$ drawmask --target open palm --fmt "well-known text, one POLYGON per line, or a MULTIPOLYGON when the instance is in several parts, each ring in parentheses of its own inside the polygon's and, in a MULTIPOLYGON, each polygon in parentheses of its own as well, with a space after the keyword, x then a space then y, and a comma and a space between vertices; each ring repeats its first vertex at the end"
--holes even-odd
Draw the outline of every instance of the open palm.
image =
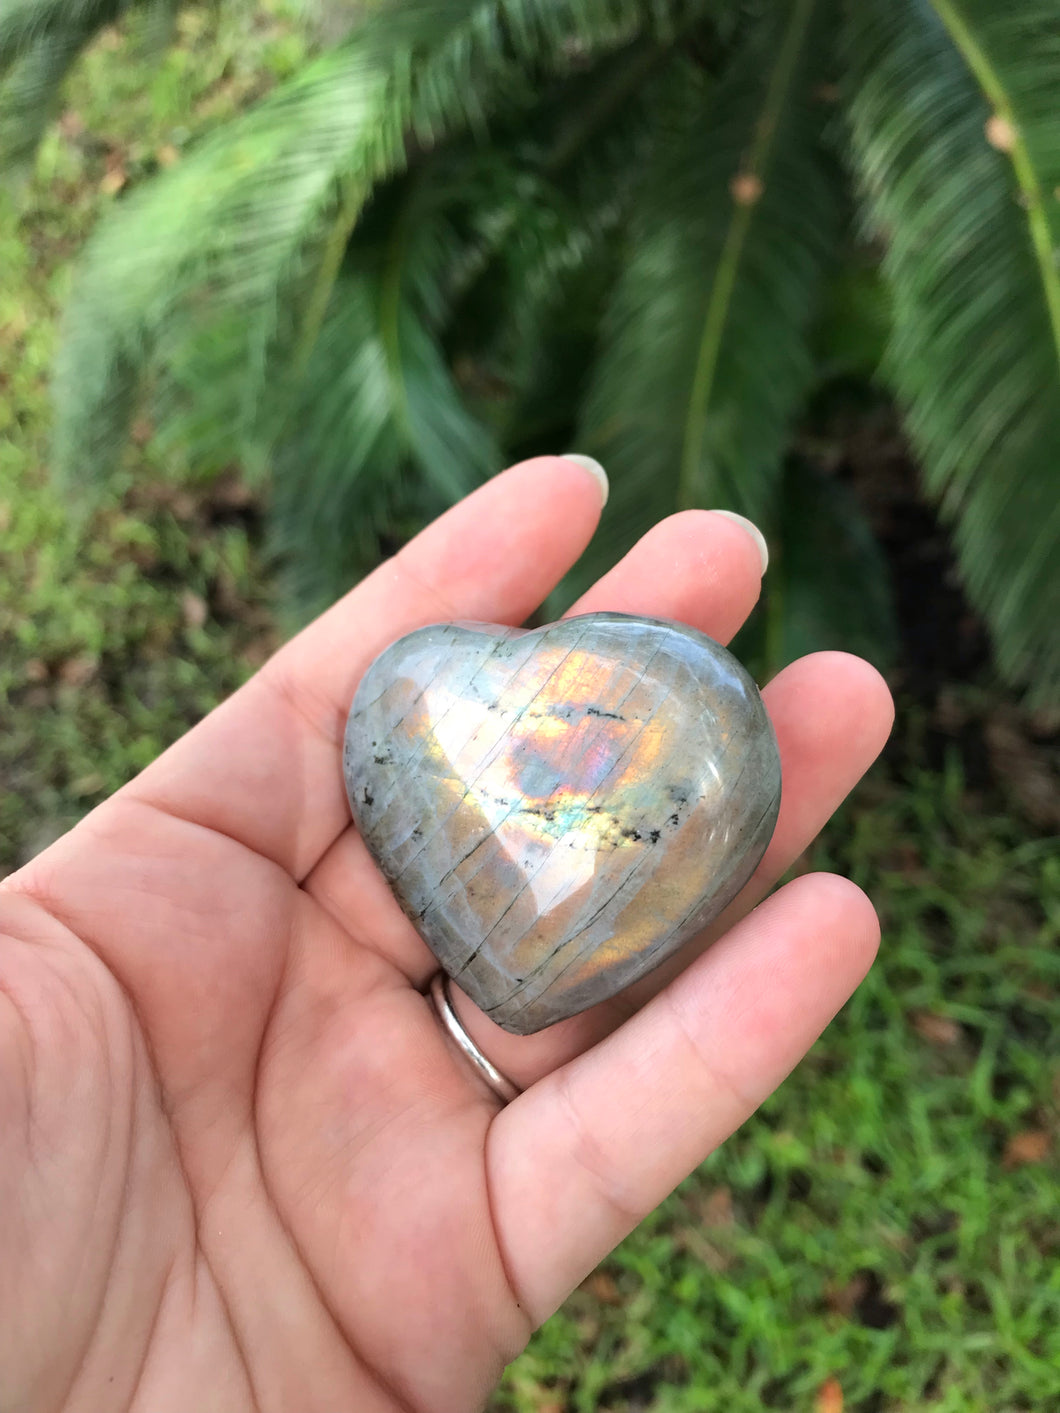
MULTIPOLYGON (((457 993, 460 1016, 483 1050, 526 1091, 504 1109, 446 1039, 424 994, 435 964, 393 900, 350 823, 340 772, 342 727, 359 675, 387 642, 418 625, 448 618, 520 623, 582 551, 601 511, 597 482, 575 463, 545 457, 507 471, 445 516, 274 657, 252 681, 124 789, 0 889, 0 1407, 8 1410, 408 1410, 461 1413, 482 1405, 504 1364, 592 1266, 777 1085, 858 983, 876 948, 876 917, 858 889, 827 874, 799 877, 747 916, 877 754, 891 724, 888 693, 871 667, 841 654, 819 654, 788 667, 765 691, 784 760, 784 801, 774 841, 753 880, 719 927, 631 994, 526 1039, 504 1034, 457 993)), ((661 523, 577 606, 684 620, 724 642, 749 612, 759 592, 760 562, 753 539, 729 518, 697 510, 661 523)))

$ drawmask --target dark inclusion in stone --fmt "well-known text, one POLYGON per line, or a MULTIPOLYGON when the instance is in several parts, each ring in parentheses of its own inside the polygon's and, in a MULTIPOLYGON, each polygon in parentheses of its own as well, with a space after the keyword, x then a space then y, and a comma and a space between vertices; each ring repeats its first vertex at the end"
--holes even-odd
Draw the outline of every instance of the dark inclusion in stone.
POLYGON ((443 624, 420 629, 390 646, 371 665, 356 694, 346 731, 343 768, 355 822, 406 913, 450 976, 498 1024, 516 1034, 535 1032, 613 995, 654 968, 722 911, 752 874, 773 832, 780 802, 781 772, 775 737, 753 681, 732 655, 704 635, 682 625, 601 612, 530 631, 478 624, 443 624))

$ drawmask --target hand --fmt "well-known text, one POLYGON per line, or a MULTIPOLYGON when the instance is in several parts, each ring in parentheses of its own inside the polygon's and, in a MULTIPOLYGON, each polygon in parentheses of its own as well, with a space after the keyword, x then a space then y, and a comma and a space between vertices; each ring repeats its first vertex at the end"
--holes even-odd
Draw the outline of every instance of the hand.
MULTIPOLYGON (((856 887, 831 875, 802 876, 750 911, 811 839, 881 748, 891 721, 888 691, 870 666, 842 654, 820 653, 788 667, 764 691, 783 755, 784 797, 778 828, 758 872, 718 928, 632 994, 523 1040, 500 1031, 457 993, 461 1018, 487 1055, 527 1091, 503 1109, 445 1037, 424 993, 435 963, 390 895, 350 823, 339 766, 344 721, 360 673, 391 639, 442 618, 522 622, 583 550, 600 514, 599 488, 584 468, 544 457, 504 473, 439 520, 284 648, 245 686, 143 773, 0 888, 0 1395, 4 1410, 265 1410, 463 1413, 482 1404, 504 1366, 579 1280, 782 1080, 864 975, 878 942, 874 910, 856 887)), ((759 552, 744 528, 713 512, 689 511, 659 524, 578 605, 682 620, 725 642, 759 595, 759 552)))

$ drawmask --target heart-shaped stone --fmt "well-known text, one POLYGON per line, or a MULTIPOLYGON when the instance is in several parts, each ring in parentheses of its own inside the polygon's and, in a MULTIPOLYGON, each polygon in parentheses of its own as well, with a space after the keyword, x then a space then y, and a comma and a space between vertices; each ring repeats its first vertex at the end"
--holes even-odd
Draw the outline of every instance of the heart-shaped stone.
POLYGON ((356 825, 404 909, 449 976, 499 1025, 519 1035, 539 1030, 614 994, 659 964, 721 912, 747 880, 769 843, 779 808, 781 774, 775 737, 753 681, 732 655, 704 635, 677 624, 600 612, 529 631, 481 624, 442 624, 419 629, 391 645, 371 664, 356 694, 346 731, 343 769, 356 825))

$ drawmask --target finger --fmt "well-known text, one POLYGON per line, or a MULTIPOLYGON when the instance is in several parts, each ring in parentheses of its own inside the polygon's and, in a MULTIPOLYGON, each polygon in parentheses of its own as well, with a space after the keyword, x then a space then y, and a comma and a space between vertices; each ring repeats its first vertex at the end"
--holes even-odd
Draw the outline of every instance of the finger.
POLYGON ((889 688, 880 673, 870 663, 849 653, 826 651, 809 655, 784 668, 761 693, 777 737, 782 763, 789 766, 783 775, 781 809, 772 839, 755 874, 721 922, 724 927, 753 907, 803 852, 882 751, 893 727, 894 707, 889 688))
MULTIPOLYGON (((762 562, 757 544, 748 532, 720 513, 696 510, 676 514, 652 528, 627 555, 571 608, 570 614, 603 611, 627 612, 685 622, 722 641, 727 641, 751 611, 761 590, 762 562)), ((377 947, 420 986, 437 966, 428 949, 398 907, 358 833, 350 827, 334 843, 305 882, 305 888, 366 945, 377 947)))
POLYGON ((250 682, 148 768, 125 790, 170 812, 232 837, 301 878, 346 826, 350 818, 341 776, 339 747, 355 685, 371 660, 393 639, 427 622, 462 618, 517 623, 525 618, 578 558, 596 526, 602 503, 601 484, 586 468, 553 456, 523 463, 498 476, 431 525, 277 653, 250 682))
POLYGON ((762 692, 777 739, 782 763, 782 803, 776 826, 764 856, 745 888, 705 933, 696 938, 630 992, 630 1010, 654 995, 708 946, 758 903, 802 854, 883 749, 893 724, 893 701, 884 679, 869 663, 848 653, 822 652, 804 657, 783 670, 762 692))
POLYGON ((568 611, 572 615, 603 611, 621 612, 677 621, 698 629, 719 642, 727 643, 744 622, 759 598, 763 573, 762 555, 750 532, 717 511, 691 510, 678 513, 657 524, 568 611))
POLYGON ((715 923, 633 987, 606 1002, 535 1035, 520 1038, 506 1033, 454 987, 454 1003, 463 1024, 482 1050, 498 1068, 523 1088, 596 1043, 660 990, 761 899, 806 848, 881 751, 894 717, 889 691, 877 671, 862 660, 843 653, 828 652, 807 656, 782 671, 762 693, 777 735, 783 779, 781 808, 774 835, 759 867, 741 894, 715 923))
POLYGON ((521 1300, 536 1324, 553 1312, 575 1285, 717 1145, 746 1119, 790 1071, 865 975, 878 943, 878 924, 870 903, 853 883, 822 873, 797 879, 747 918, 627 1024, 589 1052, 544 1079, 500 1113, 490 1129, 486 1160, 495 1220, 507 1266, 521 1300))

